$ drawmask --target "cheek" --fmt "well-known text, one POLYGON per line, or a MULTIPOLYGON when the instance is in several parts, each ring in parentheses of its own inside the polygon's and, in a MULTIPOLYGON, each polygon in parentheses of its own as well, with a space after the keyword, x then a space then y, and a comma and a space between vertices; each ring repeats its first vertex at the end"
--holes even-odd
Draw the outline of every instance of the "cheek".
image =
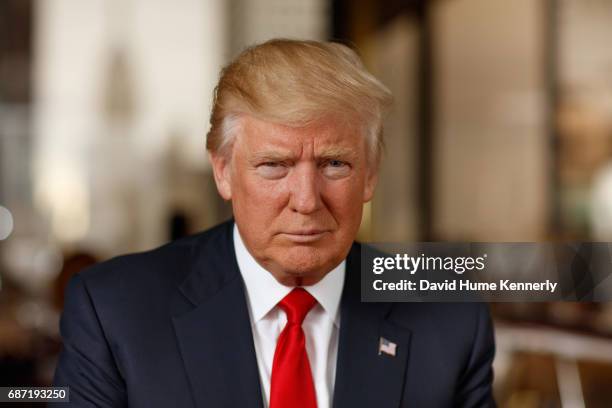
POLYGON ((237 179, 234 188, 233 200, 235 205, 249 212, 258 214, 258 219, 264 218, 266 214, 276 211, 283 206, 287 199, 286 189, 283 181, 272 181, 263 179, 255 175, 249 174, 245 172, 243 176, 237 179))
POLYGON ((358 180, 344 180, 340 182, 334 182, 326 184, 324 196, 327 198, 328 207, 337 218, 350 220, 356 218, 356 222, 360 222, 360 216, 363 205, 363 192, 362 183, 359 183, 358 180))

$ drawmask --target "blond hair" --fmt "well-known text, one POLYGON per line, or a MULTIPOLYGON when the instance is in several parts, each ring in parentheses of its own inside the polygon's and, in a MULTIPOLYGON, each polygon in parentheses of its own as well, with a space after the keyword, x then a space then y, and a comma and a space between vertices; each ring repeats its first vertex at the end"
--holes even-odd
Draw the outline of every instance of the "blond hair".
POLYGON ((385 86, 366 70, 357 54, 349 48, 339 43, 274 39, 247 49, 222 70, 218 85, 215 90, 214 101, 210 121, 211 127, 207 137, 207 149, 214 154, 231 146, 241 115, 251 115, 259 119, 289 126, 306 126, 329 117, 355 127, 364 133, 372 158, 378 163, 383 145, 382 123, 384 114, 391 103, 391 94, 385 86))

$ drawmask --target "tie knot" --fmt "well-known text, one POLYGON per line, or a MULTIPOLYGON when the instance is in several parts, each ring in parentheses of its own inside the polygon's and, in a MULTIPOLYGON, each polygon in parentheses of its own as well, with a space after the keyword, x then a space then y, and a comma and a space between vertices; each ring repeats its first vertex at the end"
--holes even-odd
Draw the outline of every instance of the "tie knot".
POLYGON ((302 288, 295 288, 279 302, 279 306, 284 310, 287 316, 287 321, 294 324, 301 325, 305 317, 310 310, 316 303, 316 299, 305 290, 302 288))

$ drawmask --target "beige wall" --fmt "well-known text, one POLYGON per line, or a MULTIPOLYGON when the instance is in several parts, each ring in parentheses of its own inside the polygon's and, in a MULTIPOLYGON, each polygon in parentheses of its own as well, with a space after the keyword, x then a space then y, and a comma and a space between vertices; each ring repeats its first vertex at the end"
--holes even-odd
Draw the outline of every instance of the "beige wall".
POLYGON ((455 0, 436 3, 434 18, 435 61, 436 141, 434 148, 436 175, 434 190, 434 230, 437 237, 454 240, 535 240, 542 237, 545 229, 548 187, 547 171, 548 155, 545 126, 545 103, 543 75, 543 2, 532 0, 455 0))
MULTIPOLYGON (((417 104, 418 32, 415 19, 407 17, 398 17, 374 37, 365 51, 370 58, 373 73, 392 91, 394 98, 394 105, 385 123, 385 141, 386 147, 380 171, 379 184, 371 208, 371 213, 365 213, 371 217, 371 226, 363 237, 377 241, 410 241, 418 239, 418 173, 417 104)), ((368 227, 370 219, 365 218, 364 228, 368 227)))

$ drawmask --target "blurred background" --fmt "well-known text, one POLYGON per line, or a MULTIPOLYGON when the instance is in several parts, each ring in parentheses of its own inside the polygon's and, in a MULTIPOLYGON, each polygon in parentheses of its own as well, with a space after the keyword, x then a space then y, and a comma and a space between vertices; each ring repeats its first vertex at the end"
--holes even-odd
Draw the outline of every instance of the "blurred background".
MULTIPOLYGON (((125 252, 145 250, 208 227, 231 216, 230 208, 217 196, 204 146, 213 91, 220 68, 247 45, 275 37, 340 40, 358 49, 368 67, 393 91, 396 103, 386 123, 387 149, 376 199, 366 208, 360 238, 373 241, 612 241, 612 46, 612 0, 211 0, 0 0, 0 385, 49 385, 61 345, 57 326, 67 280, 82 268, 125 252)), ((612 407, 612 305, 588 303, 491 304, 495 319, 497 343, 495 390, 500 407, 612 407)))

